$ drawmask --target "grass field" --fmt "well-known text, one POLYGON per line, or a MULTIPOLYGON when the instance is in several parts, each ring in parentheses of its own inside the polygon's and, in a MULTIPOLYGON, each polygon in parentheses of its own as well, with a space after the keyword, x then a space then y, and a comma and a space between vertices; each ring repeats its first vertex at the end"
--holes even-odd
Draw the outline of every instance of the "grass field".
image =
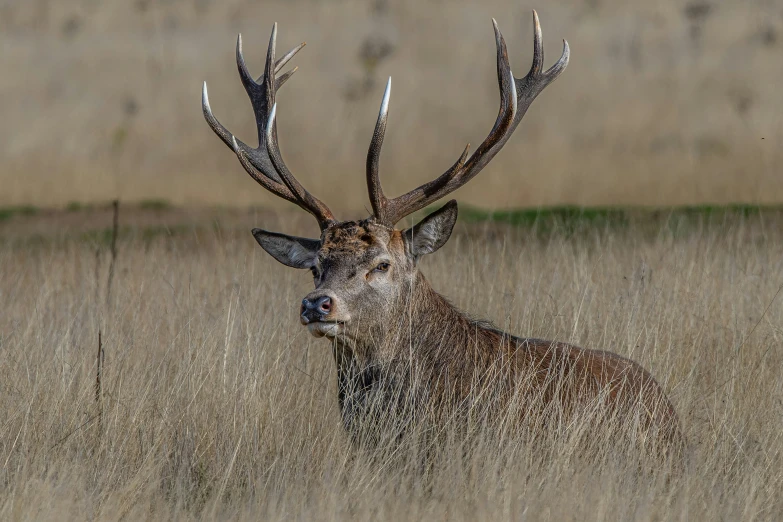
POLYGON ((257 189, 204 122, 200 105, 201 85, 207 80, 214 114, 240 138, 254 144, 256 134, 250 106, 237 75, 233 52, 237 34, 242 32, 249 69, 259 75, 272 22, 279 22, 279 51, 307 40, 308 45, 291 63, 301 68, 280 92, 278 118, 282 153, 292 170, 313 193, 341 210, 360 211, 366 203, 363 179, 365 157, 387 76, 393 76, 389 126, 380 165, 387 192, 398 195, 438 175, 452 165, 467 142, 477 146, 493 126, 498 104, 491 17, 497 18, 507 42, 513 71, 520 77, 529 69, 532 50, 530 9, 541 15, 547 66, 555 62, 565 37, 573 50, 568 70, 537 99, 510 142, 475 183, 457 193, 460 201, 492 209, 567 204, 586 205, 774 204, 783 201, 781 104, 783 15, 778 1, 660 0, 652 3, 617 0, 263 0, 24 0, 0 0, 0 71, 0 96, 4 125, 0 126, 0 205, 65 206, 72 202, 167 200, 178 205, 276 206, 276 199, 257 189))
POLYGON ((0 0, 0 96, 4 124, 0 132, 0 520, 783 520, 783 210, 781 101, 783 12, 776 2, 669 0, 651 3, 611 0, 517 1, 427 0, 105 0, 0 0), (271 23, 280 22, 278 50, 308 41, 295 63, 302 68, 278 96, 280 143, 287 163, 303 184, 345 218, 365 217, 364 161, 386 76, 394 76, 389 125, 381 165, 384 187, 394 196, 435 177, 452 164, 466 142, 481 143, 498 112, 491 16, 498 18, 517 77, 530 67, 532 8, 541 15, 548 66, 558 57, 562 37, 572 45, 570 68, 534 104, 514 137, 479 179, 457 192, 462 216, 450 243, 421 265, 434 287, 460 307, 514 334, 558 340, 628 355, 650 370, 673 400, 688 442, 682 467, 643 458, 609 426, 597 427, 588 416, 534 435, 511 426, 442 424, 435 445, 415 436, 372 450, 351 444, 341 425, 337 406, 335 365, 328 341, 313 339, 298 322, 298 305, 313 283, 308 274, 285 268, 263 252, 249 234, 252 226, 312 237, 313 220, 258 189, 204 122, 199 102, 202 82, 207 79, 214 114, 239 137, 254 143, 255 128, 234 64, 235 35, 242 31, 249 68, 258 75, 271 23), (115 236, 111 199, 122 200, 115 236))
MULTIPOLYGON (((544 212, 535 221, 524 213, 489 216, 478 211, 467 212, 450 242, 422 266, 431 283, 460 306, 517 334, 569 341, 633 357, 653 372, 673 399, 688 439, 687 466, 680 474, 638 469, 636 461, 608 453, 582 458, 571 439, 557 432, 532 444, 508 434, 475 433, 469 444, 447 436, 424 474, 412 442, 370 453, 351 445, 341 428, 336 405, 334 364, 327 341, 312 339, 297 321, 297 303, 312 285, 309 275, 278 265, 256 245, 248 230, 254 226, 312 235, 314 226, 303 214, 248 210, 191 211, 150 204, 145 208, 121 208, 117 260, 109 290, 111 211, 105 208, 16 212, 0 222, 0 458, 0 518, 7 520, 197 520, 201 519, 272 520, 774 520, 783 518, 783 381, 779 376, 783 361, 783 211, 745 208, 647 212, 544 212), (104 351, 100 397, 96 399, 96 367, 99 330, 104 351)), ((596 445, 613 435, 580 427, 596 445)))

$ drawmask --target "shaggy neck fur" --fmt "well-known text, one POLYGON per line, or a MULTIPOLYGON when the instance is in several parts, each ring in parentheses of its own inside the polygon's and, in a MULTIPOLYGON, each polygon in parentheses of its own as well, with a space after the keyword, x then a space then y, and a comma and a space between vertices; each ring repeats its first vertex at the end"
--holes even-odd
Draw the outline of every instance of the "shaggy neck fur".
POLYGON ((362 332, 362 340, 337 338, 334 343, 334 352, 338 373, 338 397, 344 423, 349 432, 355 433, 362 425, 388 423, 390 409, 398 414, 395 419, 402 424, 395 429, 384 428, 386 433, 397 433, 410 418, 423 407, 429 410, 464 401, 468 393, 487 375, 494 362, 504 359, 497 354, 507 343, 507 337, 489 325, 469 318, 433 289, 419 271, 407 294, 409 298, 402 299, 394 316, 399 322, 384 332, 362 332))

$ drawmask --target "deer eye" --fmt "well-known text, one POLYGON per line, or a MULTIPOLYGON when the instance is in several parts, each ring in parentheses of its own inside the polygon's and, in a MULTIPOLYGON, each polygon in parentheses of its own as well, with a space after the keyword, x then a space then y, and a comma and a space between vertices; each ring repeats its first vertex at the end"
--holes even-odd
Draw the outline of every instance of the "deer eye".
POLYGON ((387 272, 390 266, 390 264, 386 262, 383 262, 379 264, 373 269, 373 272, 387 272))
POLYGON ((311 267, 310 270, 314 279, 318 279, 319 275, 318 270, 316 267, 311 267))

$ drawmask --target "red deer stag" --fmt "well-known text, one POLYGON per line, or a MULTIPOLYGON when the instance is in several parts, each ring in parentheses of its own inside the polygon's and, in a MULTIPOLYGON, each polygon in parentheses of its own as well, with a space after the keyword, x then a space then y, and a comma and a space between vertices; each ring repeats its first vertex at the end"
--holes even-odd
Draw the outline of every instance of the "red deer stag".
POLYGON ((674 409, 656 380, 637 363, 610 352, 585 349, 561 343, 514 336, 464 314, 433 289, 417 267, 420 257, 437 251, 449 239, 458 214, 454 199, 406 231, 394 228, 401 219, 446 196, 475 177, 505 145, 537 95, 563 72, 570 58, 566 41, 560 59, 546 71, 538 16, 534 13, 533 62, 527 76, 515 79, 510 68, 505 41, 493 19, 501 108, 491 132, 471 156, 467 146, 455 164, 436 179, 394 199, 386 198, 379 179, 379 158, 386 127, 390 88, 387 84, 366 161, 366 175, 372 215, 361 221, 338 221, 325 204, 306 190, 287 168, 279 151, 276 127, 276 92, 297 69, 278 75, 281 69, 305 44, 299 45, 279 59, 275 60, 276 23, 272 31, 263 75, 255 81, 243 59, 241 35, 237 42, 236 58, 241 81, 250 98, 257 123, 259 145, 255 149, 236 139, 213 115, 204 83, 202 103, 204 116, 212 129, 235 153, 244 169, 265 189, 313 214, 321 229, 320 239, 300 238, 254 228, 252 233, 263 249, 283 265, 312 271, 315 287, 301 302, 301 321, 315 337, 326 337, 332 343, 337 367, 339 405, 345 427, 355 438, 361 437, 361 428, 391 419, 402 430, 414 411, 441 411, 450 407, 491 408, 514 397, 543 406, 559 403, 560 413, 598 402, 608 405, 607 412, 633 411, 638 425, 654 430, 657 440, 674 441, 681 437, 674 409))

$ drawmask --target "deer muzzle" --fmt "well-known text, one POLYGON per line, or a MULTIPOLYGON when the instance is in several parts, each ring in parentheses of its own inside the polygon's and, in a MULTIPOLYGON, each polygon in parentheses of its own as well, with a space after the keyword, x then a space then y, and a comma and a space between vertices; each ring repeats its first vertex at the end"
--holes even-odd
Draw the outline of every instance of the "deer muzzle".
POLYGON ((324 295, 303 299, 300 310, 300 319, 303 325, 306 325, 315 322, 325 321, 328 316, 333 312, 333 299, 329 296, 324 295))

